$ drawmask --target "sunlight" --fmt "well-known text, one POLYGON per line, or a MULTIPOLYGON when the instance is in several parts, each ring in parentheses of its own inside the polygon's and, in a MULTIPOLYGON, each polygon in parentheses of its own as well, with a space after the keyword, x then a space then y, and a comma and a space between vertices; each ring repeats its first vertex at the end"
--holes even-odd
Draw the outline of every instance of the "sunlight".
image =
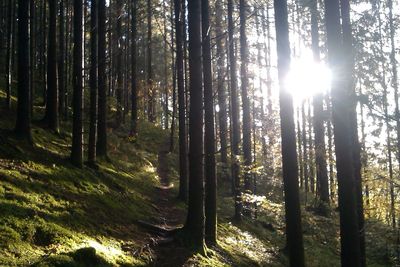
POLYGON ((97 241, 90 239, 85 242, 89 245, 89 246, 94 248, 97 251, 107 257, 112 258, 120 256, 124 255, 121 249, 113 246, 106 246, 102 244, 97 241))
POLYGON ((294 59, 291 64, 291 68, 288 75, 286 79, 288 89, 293 96, 294 101, 300 101, 311 97, 316 94, 321 92, 321 93, 329 91, 330 86, 331 82, 331 73, 329 69, 325 64, 321 63, 316 63, 312 58, 312 56, 305 56, 298 59, 294 59))

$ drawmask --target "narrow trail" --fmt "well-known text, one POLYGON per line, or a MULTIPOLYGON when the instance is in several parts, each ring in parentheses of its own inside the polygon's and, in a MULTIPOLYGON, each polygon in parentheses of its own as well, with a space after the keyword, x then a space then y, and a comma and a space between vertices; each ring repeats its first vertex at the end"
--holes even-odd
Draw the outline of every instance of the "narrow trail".
POLYGON ((169 266, 174 267, 183 266, 189 256, 185 247, 175 237, 176 230, 182 227, 185 219, 185 213, 179 207, 180 202, 175 194, 170 180, 169 173, 168 157, 169 151, 169 143, 167 140, 162 147, 161 145, 158 155, 158 164, 157 171, 161 184, 154 189, 157 191, 154 208, 159 212, 157 217, 152 219, 155 223, 154 236, 151 240, 151 246, 153 254, 152 266, 169 266))

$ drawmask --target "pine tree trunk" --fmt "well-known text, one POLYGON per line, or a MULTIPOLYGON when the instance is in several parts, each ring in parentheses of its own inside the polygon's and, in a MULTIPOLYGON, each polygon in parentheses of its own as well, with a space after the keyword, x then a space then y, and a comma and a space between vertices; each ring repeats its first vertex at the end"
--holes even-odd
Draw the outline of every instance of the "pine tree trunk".
POLYGON ((178 95, 179 117, 179 182, 179 199, 186 201, 187 197, 188 183, 188 173, 187 142, 186 119, 186 109, 184 76, 184 72, 183 33, 184 16, 182 0, 174 0, 175 8, 175 19, 176 41, 176 63, 177 79, 178 95))
POLYGON ((202 22, 202 37, 203 43, 202 47, 203 63, 204 93, 204 105, 205 127, 205 134, 204 138, 205 146, 205 215, 206 219, 205 224, 205 236, 207 244, 216 244, 217 234, 217 205, 216 201, 217 197, 217 184, 215 158, 215 134, 213 93, 212 72, 210 33, 209 29, 210 25, 209 4, 208 0, 201 0, 202 22))
POLYGON ((235 208, 235 219, 240 221, 242 216, 242 200, 241 187, 239 173, 240 172, 239 165, 239 144, 240 140, 239 119, 239 109, 237 100, 238 96, 237 91, 237 79, 236 62, 234 42, 234 34, 233 11, 233 0, 228 0, 228 33, 229 51, 230 73, 230 82, 231 80, 230 89, 231 110, 232 142, 232 146, 231 150, 232 154, 232 182, 234 186, 235 208))
POLYGON ((294 118, 293 102, 291 94, 286 90, 285 79, 290 67, 290 50, 287 7, 287 0, 274 0, 275 20, 277 43, 278 69, 278 74, 280 89, 280 109, 281 127, 282 149, 282 166, 284 187, 286 219, 286 240, 289 256, 290 266, 295 267, 301 267, 305 266, 304 259, 303 236, 302 237, 301 217, 299 193, 298 180, 298 172, 296 146, 296 138, 294 118))
POLYGON ((243 129, 242 127, 243 137, 243 143, 244 165, 245 176, 244 183, 244 189, 250 194, 252 190, 251 180, 251 175, 250 171, 252 162, 251 141, 251 125, 250 102, 248 92, 249 88, 248 83, 248 66, 249 56, 247 40, 246 32, 247 14, 247 4, 244 0, 240 0, 240 7, 239 11, 240 23, 240 44, 241 66, 240 70, 241 86, 242 107, 243 107, 242 117, 243 129))
POLYGON ((153 87, 153 79, 152 56, 152 16, 153 18, 152 11, 151 0, 147 0, 147 76, 148 98, 148 118, 150 122, 155 122, 155 91, 153 87))
POLYGON ((13 27, 12 27, 15 15, 15 4, 13 0, 9 0, 8 2, 7 25, 7 42, 6 63, 6 71, 5 69, 6 75, 6 105, 7 109, 11 109, 11 96, 12 76, 12 51, 13 43, 12 45, 13 39, 13 27))
POLYGON ((98 53, 98 14, 98 0, 92 0, 91 4, 90 19, 91 23, 90 24, 90 118, 89 131, 88 154, 88 161, 90 165, 94 165, 96 161, 96 157, 97 119, 97 112, 98 108, 97 104, 98 98, 98 59, 97 61, 98 53))
POLYGON ((117 78, 116 91, 117 108, 116 117, 116 128, 120 127, 122 123, 122 119, 123 113, 122 109, 123 107, 123 83, 122 58, 123 54, 122 45, 122 21, 123 15, 122 11, 123 7, 123 3, 122 0, 116 0, 116 13, 117 11, 116 18, 117 18, 116 25, 116 52, 115 50, 116 56, 115 64, 116 70, 116 80, 117 78))
POLYGON ((189 190, 188 213, 185 227, 192 245, 197 249, 204 252, 204 225, 205 221, 204 208, 204 188, 203 165, 203 102, 202 77, 201 58, 201 9, 199 0, 193 0, 188 2, 189 61, 190 77, 190 93, 189 138, 190 142, 189 147, 189 190))
MULTIPOLYGON (((325 139, 324 119, 323 116, 324 112, 323 105, 323 94, 318 92, 313 98, 314 118, 313 122, 315 138, 315 160, 317 176, 319 198, 322 203, 321 204, 329 205, 330 200, 329 197, 329 185, 326 160, 325 139)), ((313 0, 311 4, 311 19, 312 43, 313 57, 315 62, 320 63, 319 33, 318 18, 318 4, 317 0, 313 0)))
POLYGON ((98 66, 98 114, 97 137, 97 143, 96 152, 98 157, 107 158, 107 107, 106 84, 106 62, 107 64, 106 55, 106 0, 98 0, 98 66))
POLYGON ((132 0, 132 20, 131 24, 132 30, 131 64, 132 73, 131 76, 132 89, 131 98, 131 135, 135 136, 137 133, 137 0, 132 0))
POLYGON ((66 111, 66 106, 65 108, 66 100, 65 102, 66 97, 65 74, 65 63, 66 59, 65 54, 65 17, 65 13, 64 0, 60 0, 59 13, 59 49, 58 72, 58 77, 59 99, 59 113, 63 117, 61 118, 66 119, 67 115, 65 111, 66 111))
POLYGON ((44 119, 50 129, 56 132, 60 131, 59 130, 58 101, 57 68, 57 26, 57 1, 49 0, 49 27, 48 31, 47 62, 47 93, 46 110, 44 119))
POLYGON ((216 53, 217 61, 216 67, 217 77, 217 84, 218 100, 219 110, 218 114, 219 122, 219 132, 221 151, 221 163, 223 163, 225 168, 228 162, 227 155, 227 135, 228 131, 227 120, 227 111, 226 90, 224 86, 224 68, 223 70, 224 62, 224 58, 223 35, 222 22, 223 12, 221 4, 221 1, 215 1, 215 5, 216 15, 215 20, 216 42, 217 49, 216 53))
MULTIPOLYGON (((348 61, 344 62, 345 57, 351 57, 351 40, 348 39, 348 33, 343 35, 344 40, 350 42, 349 45, 343 45, 338 41, 342 39, 341 33, 339 0, 325 0, 325 12, 327 35, 328 58, 331 70, 333 74, 331 94, 332 94, 332 116, 334 128, 334 135, 336 155, 336 159, 340 221, 341 253, 342 266, 360 266, 361 262, 360 251, 360 242, 355 185, 353 152, 352 135, 352 127, 351 114, 352 104, 350 99, 352 82, 351 79, 352 70, 348 61)), ((343 21, 346 21, 344 16, 343 21)))
POLYGON ((73 56, 73 104, 72 102, 73 110, 73 120, 72 143, 71 159, 73 164, 78 167, 82 167, 83 161, 83 79, 82 75, 83 55, 83 0, 74 0, 74 15, 73 20, 74 30, 73 45, 74 43, 73 56))
POLYGON ((31 118, 30 109, 30 104, 29 67, 29 28, 29 1, 23 0, 19 0, 18 3, 18 60, 17 64, 18 78, 18 87, 17 118, 15 128, 15 132, 17 136, 31 143, 32 141, 30 122, 31 118))

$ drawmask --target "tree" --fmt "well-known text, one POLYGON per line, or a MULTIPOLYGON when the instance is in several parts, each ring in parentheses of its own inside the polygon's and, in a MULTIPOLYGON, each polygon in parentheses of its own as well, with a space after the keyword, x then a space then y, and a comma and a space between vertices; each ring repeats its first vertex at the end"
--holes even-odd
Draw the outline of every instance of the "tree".
POLYGON ((240 221, 242 214, 242 197, 240 188, 239 165, 239 144, 240 140, 239 123, 239 115, 237 99, 237 84, 236 61, 234 45, 234 34, 233 11, 233 0, 228 0, 227 4, 228 6, 228 31, 229 53, 230 78, 231 82, 230 87, 231 110, 232 140, 232 146, 231 150, 232 156, 232 182, 234 190, 235 206, 235 219, 240 221))
POLYGON ((98 14, 97 5, 98 0, 92 0, 91 5, 91 15, 90 33, 91 37, 90 42, 90 81, 90 120, 89 131, 88 154, 88 160, 89 164, 93 165, 96 161, 96 157, 97 119, 98 83, 98 42, 97 38, 98 26, 98 14))
POLYGON ((131 67, 132 71, 131 76, 132 89, 131 98, 131 135, 136 135, 137 133, 137 77, 137 47, 136 43, 137 35, 137 0, 132 0, 132 20, 131 24, 132 30, 131 63, 131 67))
POLYGON ((188 213, 185 227, 190 237, 192 243, 195 248, 204 251, 204 225, 205 221, 204 206, 203 147, 203 102, 202 77, 201 58, 201 13, 200 0, 193 0, 188 2, 189 61, 190 77, 190 102, 189 125, 189 186, 188 213))
POLYGON ((148 97, 148 118, 150 122, 155 122, 155 102, 154 98, 155 96, 155 92, 153 86, 153 78, 152 55, 152 11, 151 0, 147 0, 147 75, 148 97))
POLYGON ((328 55, 329 64, 332 72, 332 85, 331 89, 332 103, 332 119, 334 127, 334 134, 338 187, 338 194, 340 218, 341 258, 342 266, 360 266, 360 241, 358 224, 355 184, 353 158, 353 148, 351 140, 352 133, 351 118, 351 101, 350 99, 352 82, 351 79, 351 69, 349 69, 349 62, 343 63, 345 57, 351 57, 351 49, 349 52, 349 46, 351 47, 351 40, 346 39, 350 44, 343 46, 340 40, 349 36, 342 36, 341 32, 339 0, 325 0, 325 12, 327 39, 328 55))
POLYGON ((205 215, 206 219, 205 226, 205 235, 207 243, 212 244, 216 244, 217 228, 217 184, 215 158, 215 139, 214 116, 213 86, 212 79, 212 71, 210 35, 209 29, 210 25, 209 4, 208 0, 201 0, 202 28, 202 36, 203 44, 202 48, 203 60, 204 97, 205 125, 205 134, 204 138, 205 146, 205 208, 205 215))
POLYGON ((106 85, 106 20, 106 0, 98 0, 98 66, 98 114, 97 137, 97 146, 96 152, 98 157, 107 158, 107 108, 106 85))
POLYGON ((281 128, 282 148, 282 165, 285 201, 286 223, 286 241, 289 254, 290 266, 297 267, 305 266, 304 259, 304 252, 302 231, 301 222, 301 213, 300 208, 298 172, 296 146, 296 137, 293 113, 294 113, 292 95, 287 91, 285 81, 290 65, 290 49, 288 23, 287 0, 274 0, 275 18, 276 33, 277 39, 278 72, 280 91, 279 97, 280 107, 281 128))
MULTIPOLYGON (((314 120, 313 122, 315 138, 315 159, 317 176, 318 186, 318 191, 320 200, 323 204, 328 205, 330 201, 329 196, 329 186, 327 170, 327 166, 325 157, 326 153, 325 146, 325 134, 323 114, 323 96, 322 92, 315 94, 313 99, 314 115, 314 120)), ((311 16, 312 48, 314 61, 320 63, 319 35, 318 18, 318 4, 316 0, 311 1, 311 9, 310 7, 311 16)))
POLYGON ((59 44, 58 75, 58 80, 59 96, 58 100, 59 104, 59 115, 60 113, 65 120, 67 116, 66 99, 65 66, 65 62, 66 58, 65 53, 65 13, 64 0, 60 0, 59 11, 59 44))
POLYGON ((74 46, 73 51, 73 116, 72 142, 71 159, 73 164, 78 167, 82 167, 83 161, 83 123, 82 119, 83 115, 83 79, 82 74, 83 52, 83 8, 83 4, 82 0, 74 0, 73 4, 74 8, 74 15, 73 19, 74 31, 73 42, 74 46))
POLYGON ((178 95, 179 117, 179 198, 185 201, 187 198, 188 177, 187 146, 186 116, 185 99, 184 69, 183 38, 183 33, 184 15, 182 7, 182 0, 175 0, 174 4, 176 39, 176 63, 177 79, 178 95))
POLYGON ((243 143, 244 165, 245 176, 244 183, 244 189, 250 192, 252 191, 250 170, 252 162, 251 141, 251 123, 250 106, 250 102, 248 94, 248 59, 249 61, 247 38, 246 34, 247 12, 247 8, 245 0, 240 0, 239 8, 240 28, 240 46, 241 66, 240 70, 241 88, 242 105, 243 109, 242 116, 243 129, 242 127, 243 137, 243 143))
POLYGON ((117 18, 116 27, 116 34, 115 32, 116 40, 116 61, 115 61, 117 81, 116 94, 117 105, 116 122, 116 128, 120 127, 122 123, 123 111, 122 112, 123 105, 122 100, 123 102, 123 79, 122 62, 123 50, 122 45, 123 47, 122 40, 122 30, 123 8, 123 0, 117 0, 116 3, 117 18))
POLYGON ((17 114, 17 118, 15 128, 15 133, 20 137, 32 143, 32 140, 30 123, 31 117, 30 110, 30 90, 29 81, 30 83, 29 74, 29 1, 24 0, 18 0, 18 54, 19 52, 18 61, 18 91, 17 114))
POLYGON ((45 116, 44 119, 50 129, 56 132, 60 131, 59 130, 58 96, 57 73, 57 12, 57 1, 49 0, 49 21, 48 42, 48 46, 47 53, 48 57, 47 64, 47 96, 45 116))
POLYGON ((6 68, 5 73, 6 71, 6 106, 9 110, 11 107, 11 96, 12 76, 12 51, 13 43, 12 45, 13 39, 13 24, 15 11, 15 6, 14 1, 10 0, 8 1, 7 20, 7 37, 6 68))
POLYGON ((221 161, 225 167, 228 162, 227 147, 227 136, 228 132, 227 115, 227 108, 226 91, 224 81, 224 48, 223 43, 224 35, 223 37, 222 19, 223 15, 222 13, 223 9, 222 8, 221 1, 215 1, 215 8, 216 12, 215 19, 216 43, 216 52, 217 62, 216 66, 217 80, 218 104, 219 108, 218 116, 219 126, 219 132, 221 156, 221 161))

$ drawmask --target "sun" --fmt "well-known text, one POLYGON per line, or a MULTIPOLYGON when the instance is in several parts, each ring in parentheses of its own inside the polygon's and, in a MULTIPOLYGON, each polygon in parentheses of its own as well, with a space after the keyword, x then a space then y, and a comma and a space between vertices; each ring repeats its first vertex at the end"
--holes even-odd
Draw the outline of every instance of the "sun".
POLYGON ((303 56, 299 58, 292 61, 290 70, 286 78, 287 88, 292 95, 295 101, 299 101, 310 98, 316 94, 320 93, 324 93, 329 91, 331 83, 331 71, 324 63, 320 62, 316 62, 310 57, 303 56))

